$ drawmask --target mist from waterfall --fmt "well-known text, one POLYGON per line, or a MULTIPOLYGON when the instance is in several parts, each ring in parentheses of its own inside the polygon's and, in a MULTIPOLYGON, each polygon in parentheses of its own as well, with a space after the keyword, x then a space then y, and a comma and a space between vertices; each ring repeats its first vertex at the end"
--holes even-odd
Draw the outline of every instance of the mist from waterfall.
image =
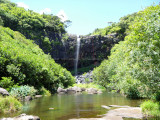
POLYGON ((75 65, 75 77, 78 73, 77 69, 78 67, 79 56, 80 46, 80 38, 77 34, 77 39, 76 52, 75 65))

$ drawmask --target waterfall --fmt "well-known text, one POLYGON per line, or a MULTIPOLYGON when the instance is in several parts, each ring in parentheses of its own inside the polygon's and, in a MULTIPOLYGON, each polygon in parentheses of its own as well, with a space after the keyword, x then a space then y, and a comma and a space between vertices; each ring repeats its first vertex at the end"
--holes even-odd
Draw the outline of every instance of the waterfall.
POLYGON ((80 38, 81 37, 77 36, 77 43, 76 48, 76 52, 75 65, 75 77, 78 73, 77 69, 78 67, 78 63, 79 57, 80 43, 80 38))

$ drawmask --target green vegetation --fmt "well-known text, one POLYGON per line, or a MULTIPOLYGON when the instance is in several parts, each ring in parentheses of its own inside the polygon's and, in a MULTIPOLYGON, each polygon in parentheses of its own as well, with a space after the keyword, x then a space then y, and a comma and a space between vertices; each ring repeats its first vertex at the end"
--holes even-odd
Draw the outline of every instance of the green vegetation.
POLYGON ((160 5, 156 5, 158 6, 151 6, 147 8, 143 11, 138 12, 134 20, 130 26, 124 41, 118 42, 120 43, 116 45, 112 48, 111 53, 111 55, 108 60, 103 61, 102 64, 93 71, 93 76, 96 83, 104 86, 107 87, 112 90, 120 91, 120 92, 128 97, 133 98, 139 98, 143 97, 152 98, 158 95, 157 98, 159 95, 160 71, 160 20, 160 5))
POLYGON ((126 26, 123 30, 123 32, 119 32, 121 27, 117 26, 119 23, 114 26, 113 28, 113 24, 106 28, 112 28, 105 34, 109 34, 113 31, 117 33, 123 34, 123 33, 127 35, 124 40, 120 42, 112 48, 111 52, 111 56, 108 57, 108 60, 104 60, 99 67, 95 68, 93 72, 93 76, 95 83, 99 84, 107 88, 112 91, 117 91, 130 98, 148 98, 152 99, 141 104, 141 106, 143 113, 149 116, 153 116, 155 117, 160 116, 160 103, 159 105, 160 97, 160 91, 159 93, 160 85, 160 29, 160 5, 156 6, 150 6, 144 10, 130 16, 126 19, 124 19, 126 26))
POLYGON ((70 72, 69 72, 64 68, 63 68, 59 65, 48 55, 44 54, 44 52, 31 40, 26 39, 22 34, 13 31, 8 28, 3 28, 5 27, 0 26, 0 75, 0 79, 6 80, 1 77, 5 77, 8 79, 9 83, 4 83, 10 85, 8 86, 13 86, 13 81, 15 86, 18 82, 19 85, 27 85, 33 86, 37 89, 41 88, 43 86, 52 92, 57 89, 60 85, 66 87, 73 84, 74 83, 74 79, 70 72))
POLYGON ((159 110, 160 106, 159 102, 155 102, 150 100, 149 101, 145 101, 145 102, 141 104, 142 111, 145 115, 149 116, 153 116, 157 117, 160 116, 160 108, 159 110))
POLYGON ((33 97, 36 93, 38 91, 33 88, 35 87, 31 87, 26 85, 24 86, 22 86, 14 88, 11 89, 10 94, 11 96, 16 98, 20 100, 26 99, 25 98, 26 96, 30 96, 33 97))
POLYGON ((66 33, 65 29, 70 22, 69 20, 63 23, 57 16, 44 14, 42 15, 39 14, 30 10, 26 10, 21 7, 17 7, 16 3, 13 3, 8 0, 0 0, 0 87, 4 88, 10 92, 11 97, 0 97, 0 112, 14 112, 21 109, 22 105, 17 99, 22 100, 27 96, 33 96, 38 92, 44 95, 50 96, 51 95, 50 91, 53 92, 60 86, 66 87, 71 86, 74 82, 74 78, 69 71, 68 71, 60 65, 57 64, 50 56, 54 57, 54 52, 53 48, 55 48, 62 45, 62 37, 67 40, 65 33, 66 33), (49 53, 48 55, 44 53, 49 53))
POLYGON ((106 89, 100 85, 92 83, 87 83, 89 84, 73 84, 73 86, 76 86, 82 88, 97 88, 95 89, 100 90, 105 91, 106 89))
POLYGON ((13 97, 9 96, 10 97, 1 97, 0 95, 0 114, 1 112, 6 113, 11 112, 15 112, 19 110, 21 110, 22 106, 22 105, 18 100, 13 97))
POLYGON ((45 14, 40 15, 39 13, 34 12, 31 10, 25 10, 25 9, 21 7, 17 7, 17 5, 16 4, 11 2, 8 0, 0 0, 0 25, 3 25, 4 27, 8 27, 13 30, 16 31, 18 31, 24 35, 27 39, 31 39, 42 48, 45 53, 49 53, 52 55, 54 51, 52 48, 58 45, 54 44, 57 40, 57 42, 60 41, 61 38, 64 33, 66 33, 65 29, 70 21, 69 20, 63 23, 60 20, 57 16, 45 14))
POLYGON ((127 34, 127 30, 129 29, 129 25, 132 25, 132 23, 136 17, 137 15, 137 13, 133 13, 133 14, 128 15, 121 18, 120 17, 120 21, 118 23, 112 22, 110 22, 108 27, 105 28, 95 29, 93 33, 90 34, 93 35, 99 35, 103 36, 112 34, 113 33, 117 33, 118 35, 117 37, 123 40, 124 38, 127 34))
POLYGON ((18 82, 17 84, 14 83, 14 79, 13 81, 11 77, 2 77, 2 80, 0 80, 1 82, 0 83, 0 87, 1 87, 7 90, 8 91, 10 91, 12 87, 14 87, 18 86, 18 82))
POLYGON ((50 91, 46 89, 43 87, 39 90, 39 93, 38 94, 45 96, 51 96, 51 95, 50 91))

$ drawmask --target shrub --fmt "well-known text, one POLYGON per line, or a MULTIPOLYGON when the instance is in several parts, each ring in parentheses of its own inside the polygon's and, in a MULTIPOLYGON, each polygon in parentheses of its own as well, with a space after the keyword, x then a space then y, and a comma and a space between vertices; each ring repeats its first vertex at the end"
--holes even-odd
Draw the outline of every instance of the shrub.
POLYGON ((100 90, 105 91, 106 89, 100 85, 94 84, 95 83, 90 83, 88 84, 75 84, 72 86, 76 86, 82 88, 97 88, 95 89, 100 90))
POLYGON ((0 97, 0 112, 6 113, 7 112, 14 112, 20 110, 21 110, 22 106, 22 105, 16 98, 9 96, 7 97, 0 97))
POLYGON ((18 99, 22 100, 26 97, 24 96, 34 96, 36 94, 37 90, 35 89, 33 88, 35 87, 32 87, 25 85, 26 86, 22 86, 14 88, 11 89, 10 95, 18 99))
POLYGON ((51 95, 50 91, 43 87, 42 87, 39 92, 38 94, 45 96, 51 96, 51 95))
POLYGON ((8 91, 10 91, 12 87, 14 87, 18 86, 18 82, 15 86, 14 81, 13 79, 12 81, 12 77, 2 77, 2 80, 0 80, 0 87, 1 87, 7 90, 8 91))
POLYGON ((157 102, 156 102, 149 100, 150 101, 146 101, 142 103, 140 107, 142 108, 142 112, 147 115, 150 116, 156 116, 154 117, 159 116, 160 116, 160 104, 157 102))
POLYGON ((68 71, 60 65, 55 62, 51 57, 51 56, 46 54, 40 49, 38 45, 34 44, 32 40, 30 40, 26 39, 23 35, 17 32, 12 31, 11 29, 0 26, 0 74, 0 78, 3 77, 12 77, 15 83, 19 83, 19 85, 28 85, 33 86, 38 89, 42 87, 43 86, 49 90, 52 91, 56 90, 58 88, 59 84, 61 84, 65 87, 67 87, 73 84, 74 82, 74 78, 69 71, 68 71))
MULTIPOLYGON (((107 62, 106 59, 98 68, 94 69, 93 74, 94 81, 99 84, 115 89, 120 90, 127 96, 132 98, 133 96, 134 98, 141 97, 148 97, 152 95, 152 94, 156 94, 159 90, 160 74, 160 69, 159 71, 160 65, 160 33, 159 35, 160 28, 160 24, 159 20, 160 14, 160 5, 155 5, 157 6, 151 6, 142 11, 138 12, 134 21, 132 25, 129 26, 129 30, 127 32, 128 35, 125 37, 124 41, 118 42, 120 43, 116 45, 112 48, 111 53, 110 57, 109 55, 107 62)), ((159 99, 158 94, 156 99, 159 99)))

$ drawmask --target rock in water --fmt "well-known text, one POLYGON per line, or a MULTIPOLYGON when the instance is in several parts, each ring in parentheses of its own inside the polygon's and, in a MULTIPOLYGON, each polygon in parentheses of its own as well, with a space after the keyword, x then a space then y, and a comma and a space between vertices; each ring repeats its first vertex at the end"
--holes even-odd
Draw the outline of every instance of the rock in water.
POLYGON ((66 93, 66 90, 62 88, 59 87, 57 90, 57 93, 66 93))
POLYGON ((9 95, 8 91, 3 88, 0 88, 0 95, 6 96, 10 96, 9 95))
POLYGON ((89 88, 85 91, 89 93, 87 94, 97 94, 98 92, 98 90, 94 88, 89 88))
POLYGON ((18 116, 13 118, 6 118, 0 119, 1 120, 39 120, 41 119, 37 116, 28 115, 24 114, 22 114, 18 116))
POLYGON ((25 96, 25 101, 31 101, 32 99, 32 97, 30 96, 25 96))

